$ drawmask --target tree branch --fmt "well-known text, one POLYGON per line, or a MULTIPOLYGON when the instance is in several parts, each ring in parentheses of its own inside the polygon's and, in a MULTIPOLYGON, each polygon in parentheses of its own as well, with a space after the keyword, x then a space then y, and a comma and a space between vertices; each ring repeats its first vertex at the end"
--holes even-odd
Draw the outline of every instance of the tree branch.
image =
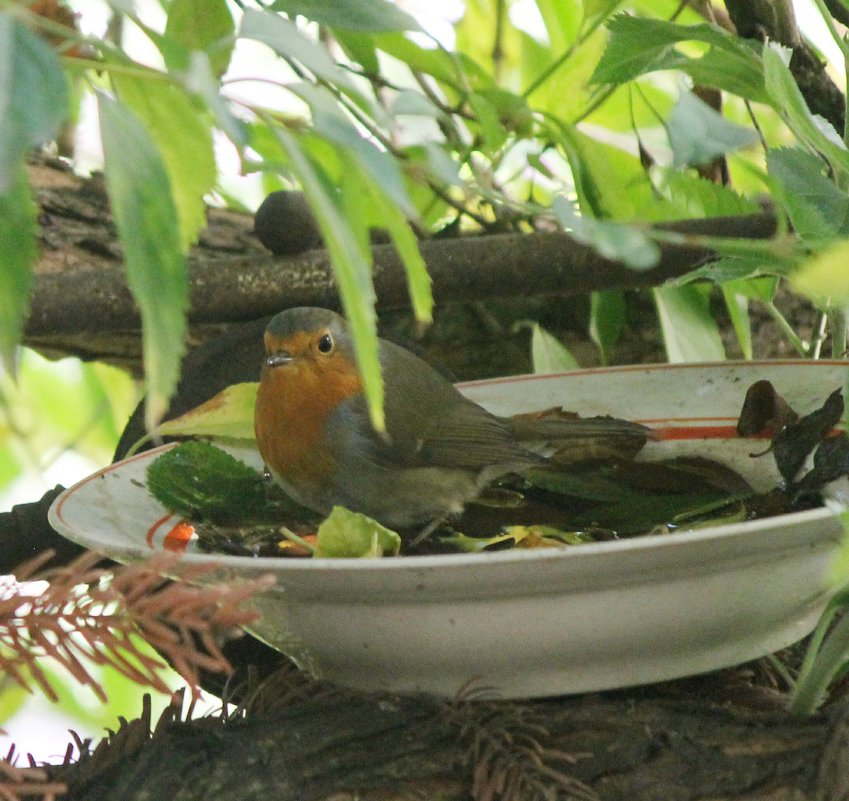
MULTIPOLYGON (((605 258, 565 233, 501 234, 425 240, 419 244, 434 283, 435 298, 441 302, 544 295, 577 295, 599 290, 654 286, 671 277, 683 275, 711 258, 712 252, 703 246, 663 244, 660 262, 653 270, 637 271, 605 258)), ((65 175, 61 186, 39 186, 43 231, 43 254, 38 266, 26 334, 31 344, 55 335, 102 334, 136 329, 139 315, 126 285, 119 248, 110 221, 106 199, 96 182, 87 182, 65 175)), ((249 216, 212 210, 208 228, 191 253, 189 263, 191 291, 190 321, 199 325, 251 320, 296 305, 338 306, 338 300, 330 258, 325 250, 317 249, 284 258, 269 255, 252 234, 252 220, 249 216)), ((773 236, 777 227, 773 215, 768 212, 738 217, 688 220, 657 227, 692 235, 762 239, 773 236)), ((392 244, 373 245, 375 287, 382 307, 405 306, 408 302, 405 271, 392 244)), ((42 181, 47 167, 38 168, 42 181)))

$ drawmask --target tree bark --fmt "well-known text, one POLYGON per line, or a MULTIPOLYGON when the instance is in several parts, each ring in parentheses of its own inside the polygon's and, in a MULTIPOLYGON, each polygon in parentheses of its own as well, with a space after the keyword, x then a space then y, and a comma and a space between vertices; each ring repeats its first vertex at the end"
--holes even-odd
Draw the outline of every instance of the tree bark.
MULTIPOLYGON (((98 179, 82 180, 48 163, 31 167, 41 213, 43 254, 37 267, 30 315, 26 329, 26 344, 57 351, 93 357, 137 349, 138 312, 127 287, 118 246, 105 195, 98 179)), ((655 286, 672 277, 684 275, 712 258, 712 252, 697 241, 698 236, 769 238, 775 234, 776 220, 770 212, 739 217, 687 220, 657 227, 683 234, 681 244, 662 244, 659 264, 651 270, 637 271, 599 255, 594 249, 563 233, 498 234, 426 240, 419 243, 439 302, 479 300, 547 295, 570 296, 594 291, 655 286)), ((198 331, 222 324, 256 319, 295 305, 339 306, 331 261, 325 249, 310 250, 296 256, 278 257, 265 252, 252 233, 252 219, 247 215, 210 209, 208 226, 189 256, 190 320, 198 331)), ((381 308, 408 305, 405 271, 393 245, 373 245, 375 287, 381 308)))
POLYGON ((743 671, 725 671, 706 677, 621 692, 523 702, 471 701, 443 702, 428 698, 350 693, 304 681, 285 669, 263 693, 255 694, 250 711, 225 722, 211 719, 165 723, 150 739, 148 720, 136 721, 81 763, 53 770, 54 777, 70 783, 69 801, 141 801, 145 799, 256 801, 389 800, 422 798, 463 801, 468 798, 519 801, 557 798, 608 801, 690 801, 695 799, 765 801, 839 801, 849 790, 849 715, 845 706, 808 718, 795 718, 782 710, 780 694, 751 684, 743 671))

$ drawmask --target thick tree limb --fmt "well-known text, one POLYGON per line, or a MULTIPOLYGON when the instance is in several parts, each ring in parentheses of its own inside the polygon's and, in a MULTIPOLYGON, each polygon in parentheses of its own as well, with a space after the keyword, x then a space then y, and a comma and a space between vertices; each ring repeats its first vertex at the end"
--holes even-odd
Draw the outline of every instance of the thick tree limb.
MULTIPOLYGON (((125 332, 138 327, 138 313, 126 285, 120 255, 105 200, 97 185, 63 174, 61 186, 49 186, 49 167, 38 167, 44 236, 42 258, 38 267, 27 331, 28 341, 36 344, 48 337, 125 332)), ((596 251, 561 232, 478 236, 422 241, 421 250, 433 280, 435 295, 440 302, 541 295, 575 295, 596 290, 652 286, 693 269, 712 257, 709 249, 689 244, 662 246, 662 258, 655 269, 639 272, 597 255, 596 251)), ((293 257, 272 257, 253 239, 250 217, 217 211, 210 212, 210 225, 190 257, 191 305, 190 318, 194 324, 212 324, 254 319, 293 305, 337 306, 338 300, 329 255, 323 250, 311 250, 293 257)), ((775 233, 775 220, 770 213, 739 217, 684 221, 663 226, 667 230, 699 235, 768 238, 775 233)), ((380 305, 386 307, 407 305, 406 274, 392 245, 374 245, 375 285, 380 305)))
POLYGON ((523 702, 470 701, 450 704, 426 698, 349 693, 306 682, 283 670, 284 681, 269 688, 270 705, 261 698, 249 717, 224 723, 210 720, 160 726, 149 741, 145 731, 114 736, 113 746, 81 764, 54 771, 57 778, 70 783, 69 801, 140 801, 144 798, 309 801, 358 798, 364 801, 421 798, 532 801, 547 798, 611 801, 693 801, 697 799, 765 801, 836 801, 846 796, 847 710, 801 719, 782 712, 780 696, 746 682, 741 671, 726 671, 707 679, 662 684, 629 692, 523 702), (734 706, 729 705, 728 687, 737 688, 734 706))

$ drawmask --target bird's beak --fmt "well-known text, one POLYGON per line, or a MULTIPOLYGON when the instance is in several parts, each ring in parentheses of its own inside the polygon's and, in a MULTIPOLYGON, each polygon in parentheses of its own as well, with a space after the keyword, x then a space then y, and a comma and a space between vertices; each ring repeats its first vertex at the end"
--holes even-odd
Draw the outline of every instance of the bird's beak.
POLYGON ((274 368, 288 364, 293 361, 293 356, 287 351, 277 351, 277 352, 267 357, 265 361, 265 366, 268 368, 274 368))

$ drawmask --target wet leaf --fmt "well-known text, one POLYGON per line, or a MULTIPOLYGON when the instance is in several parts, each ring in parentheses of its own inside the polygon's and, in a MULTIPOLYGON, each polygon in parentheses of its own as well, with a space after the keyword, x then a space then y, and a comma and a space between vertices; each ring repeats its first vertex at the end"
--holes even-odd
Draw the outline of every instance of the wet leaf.
POLYGON ((730 494, 748 494, 753 492, 751 486, 734 470, 716 461, 697 456, 683 456, 664 460, 640 462, 630 461, 621 461, 613 466, 613 474, 618 481, 631 489, 664 494, 692 494, 710 490, 716 490, 730 494))
POLYGON ((334 506, 330 514, 319 526, 314 555, 317 558, 352 558, 393 556, 399 553, 402 540, 397 533, 383 526, 365 515, 351 511, 341 506, 334 506))
POLYGON ((808 456, 842 418, 844 407, 842 392, 839 388, 829 396, 821 408, 788 425, 776 434, 773 440, 773 452, 779 471, 786 482, 792 484, 808 456))
POLYGON ((575 526, 599 526, 611 529, 623 536, 632 536, 647 532, 657 527, 670 525, 674 527, 677 521, 695 516, 698 512, 704 509, 715 510, 718 503, 726 504, 735 502, 739 499, 731 499, 716 491, 707 491, 700 494, 653 495, 648 493, 641 495, 630 494, 616 502, 599 506, 585 513, 576 516, 572 521, 575 526))
POLYGON ((216 446, 201 442, 186 442, 162 454, 149 465, 147 472, 148 488, 152 495, 169 510, 186 518, 217 523, 247 522, 254 519, 283 520, 294 516, 302 518, 314 515, 285 498, 273 499, 269 497, 267 484, 259 473, 216 446))
POLYGON ((849 438, 844 432, 839 435, 828 437, 821 442, 814 455, 813 468, 797 483, 794 500, 806 495, 820 492, 825 485, 845 475, 849 475, 849 438))
POLYGON ((628 489, 615 479, 598 471, 583 473, 541 467, 523 471, 523 476, 532 486, 562 495, 600 502, 614 502, 629 494, 628 489))
POLYGON ((502 550, 505 546, 524 548, 553 547, 562 547, 582 544, 595 541, 590 533, 579 531, 564 531, 551 526, 539 525, 524 526, 514 525, 506 528, 502 533, 488 537, 474 537, 458 532, 440 537, 439 542, 461 552, 474 553, 490 550, 502 550))
POLYGON ((737 434, 742 437, 748 437, 767 432, 778 432, 787 425, 798 420, 798 415, 777 392, 771 382, 767 380, 760 380, 750 386, 747 392, 737 425, 737 434))

